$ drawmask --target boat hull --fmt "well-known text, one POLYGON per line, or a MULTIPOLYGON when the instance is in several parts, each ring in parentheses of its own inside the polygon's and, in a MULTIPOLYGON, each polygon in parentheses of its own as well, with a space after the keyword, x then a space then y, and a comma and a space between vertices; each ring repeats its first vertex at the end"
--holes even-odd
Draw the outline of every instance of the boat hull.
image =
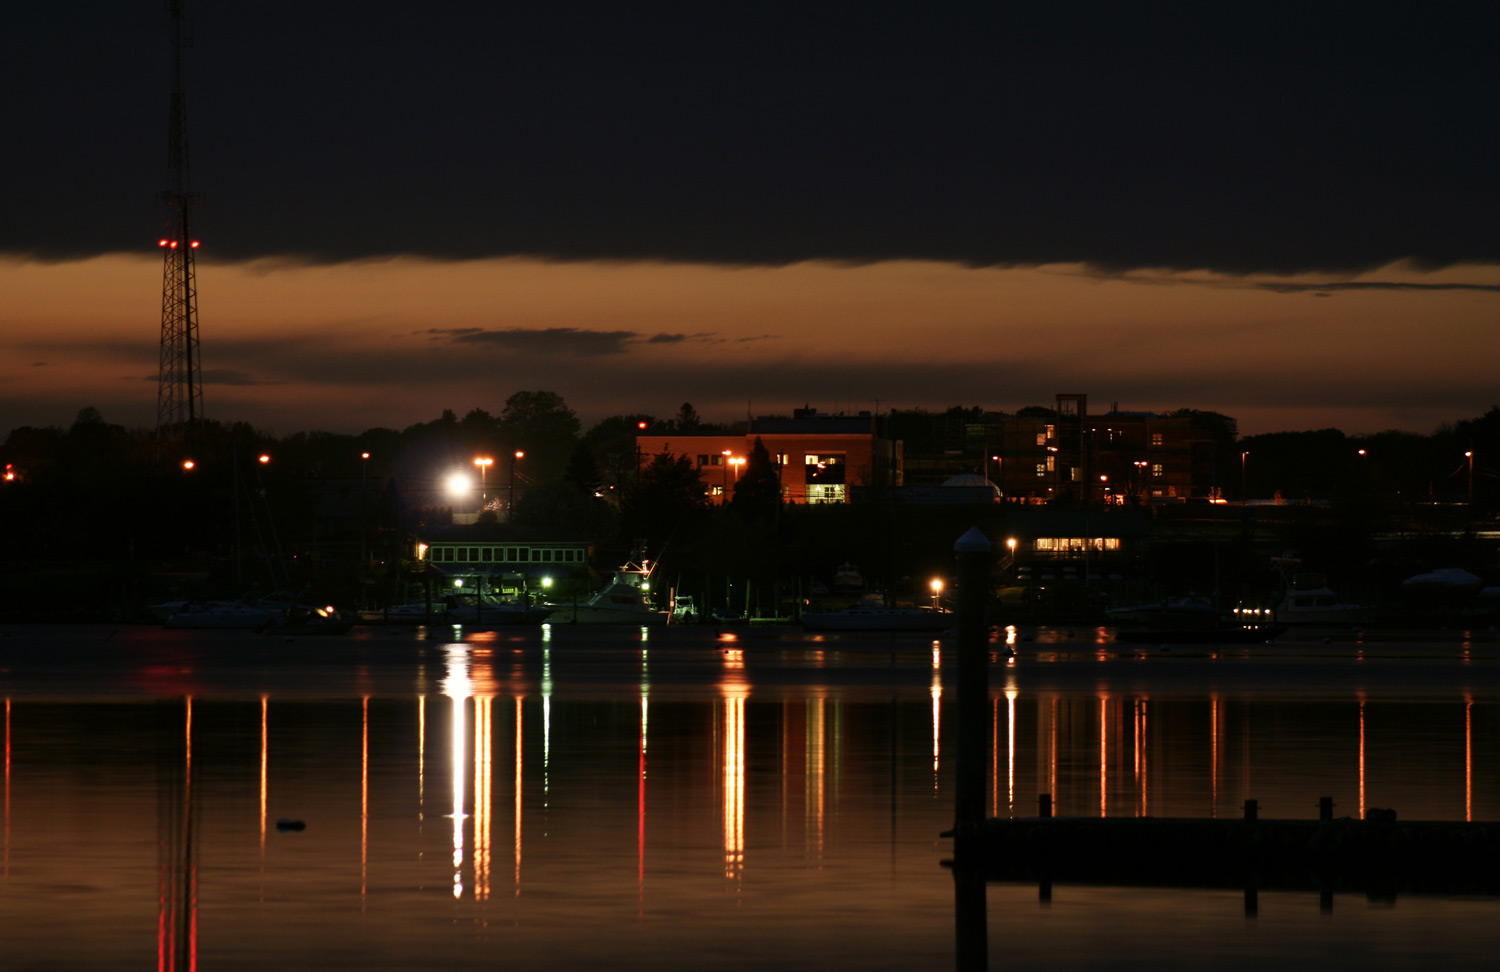
POLYGON ((1288 630, 1284 625, 1195 630, 1188 628, 1120 628, 1115 633, 1115 640, 1130 643, 1171 644, 1260 644, 1271 640, 1288 630))
POLYGON ((913 632, 936 633, 952 627, 954 620, 952 614, 908 609, 853 608, 841 611, 805 613, 800 621, 805 630, 817 632, 913 632))

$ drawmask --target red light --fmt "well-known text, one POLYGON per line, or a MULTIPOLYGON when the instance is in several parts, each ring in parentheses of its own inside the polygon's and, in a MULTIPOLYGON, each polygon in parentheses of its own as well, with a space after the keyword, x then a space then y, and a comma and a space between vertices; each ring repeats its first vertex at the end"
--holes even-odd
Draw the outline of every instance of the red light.
POLYGON ((169 241, 166 239, 162 239, 158 242, 160 247, 166 247, 169 245, 169 241))
POLYGON ((193 240, 190 245, 193 248, 198 248, 200 244, 199 245, 199 241, 193 240))
POLYGON ((639 429, 643 430, 647 428, 648 424, 646 421, 639 421, 637 424, 639 429))
POLYGON ((170 242, 169 247, 170 249, 174 249, 178 248, 178 242, 174 240, 170 242))

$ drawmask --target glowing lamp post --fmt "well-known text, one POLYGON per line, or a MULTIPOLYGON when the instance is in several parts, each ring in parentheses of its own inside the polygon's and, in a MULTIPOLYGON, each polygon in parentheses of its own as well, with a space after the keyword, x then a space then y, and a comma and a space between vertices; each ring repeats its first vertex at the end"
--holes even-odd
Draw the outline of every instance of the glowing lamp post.
POLYGON ((930 587, 932 594, 932 609, 937 612, 940 608, 940 598, 944 585, 943 579, 935 578, 930 581, 930 587))
POLYGON ((509 519, 513 513, 516 466, 517 461, 525 457, 525 452, 521 450, 517 450, 513 454, 511 458, 509 474, 509 482, 507 502, 507 519, 509 519))
POLYGON ((478 467, 480 471, 481 487, 481 493, 480 512, 484 510, 487 500, 487 493, 485 484, 487 470, 492 465, 494 460, 489 457, 481 457, 473 459, 474 465, 478 467))
POLYGON ((1467 461, 1468 487, 1468 504, 1472 507, 1474 498, 1473 477, 1473 461, 1474 453, 1471 451, 1466 451, 1464 455, 1467 461))

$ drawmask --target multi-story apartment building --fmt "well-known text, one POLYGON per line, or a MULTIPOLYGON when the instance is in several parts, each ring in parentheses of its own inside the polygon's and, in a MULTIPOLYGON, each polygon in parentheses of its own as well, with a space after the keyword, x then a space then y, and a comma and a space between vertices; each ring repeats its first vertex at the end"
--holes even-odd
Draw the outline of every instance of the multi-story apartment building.
POLYGON ((1153 413, 1112 411, 1095 416, 1087 413, 1087 395, 1059 394, 1054 416, 1006 419, 1001 425, 998 448, 991 444, 992 453, 984 459, 1007 498, 1036 502, 1059 500, 1088 504, 1124 504, 1210 496, 1212 486, 1207 456, 1211 446, 1210 434, 1187 418, 1166 418, 1153 413))

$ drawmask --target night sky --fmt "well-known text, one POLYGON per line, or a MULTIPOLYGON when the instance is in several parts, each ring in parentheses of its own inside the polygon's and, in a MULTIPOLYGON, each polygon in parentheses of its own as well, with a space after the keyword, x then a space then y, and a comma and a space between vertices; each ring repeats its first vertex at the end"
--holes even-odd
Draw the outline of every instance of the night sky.
MULTIPOLYGON (((188 89, 208 415, 289 430, 413 424, 445 408, 498 410, 512 391, 539 387, 561 393, 586 421, 626 410, 668 414, 689 399, 711 420, 813 404, 828 410, 977 405, 1008 410, 1082 390, 1096 409, 1210 408, 1238 417, 1245 433, 1334 425, 1353 433, 1395 427, 1424 432, 1496 404, 1492 366, 1500 346, 1500 187, 1497 63, 1500 8, 1470 4, 1300 7, 1268 4, 775 4, 703 5, 450 3, 331 5, 192 1, 188 89)), ((88 403, 124 425, 154 422, 162 210, 154 194, 167 186, 168 19, 161 2, 58 2, 16 8, 0 36, 7 200, 0 233, 0 426, 65 423, 88 403)))

